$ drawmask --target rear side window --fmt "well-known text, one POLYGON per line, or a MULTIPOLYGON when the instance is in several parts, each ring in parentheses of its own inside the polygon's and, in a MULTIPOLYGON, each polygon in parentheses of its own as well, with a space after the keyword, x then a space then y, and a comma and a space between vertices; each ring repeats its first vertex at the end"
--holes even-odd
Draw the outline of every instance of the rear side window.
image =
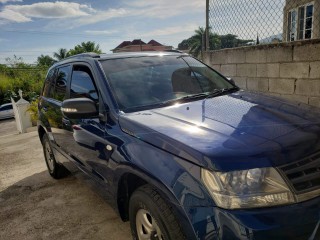
POLYGON ((55 83, 55 88, 54 93, 52 97, 53 98, 59 101, 61 101, 65 100, 66 96, 67 83, 70 72, 70 66, 65 66, 67 67, 62 67, 58 69, 56 76, 55 83))
POLYGON ((98 101, 98 95, 96 87, 94 83, 93 76, 90 70, 87 66, 81 66, 78 65, 74 66, 72 75, 70 91, 70 96, 71 98, 75 98, 84 97, 89 98, 96 102, 98 101))
POLYGON ((46 78, 43 90, 42 95, 46 97, 51 98, 53 94, 54 88, 55 74, 55 70, 57 69, 51 69, 48 73, 46 78))
POLYGON ((45 84, 43 90, 43 96, 50 98, 52 98, 59 101, 63 101, 66 97, 66 93, 68 78, 70 74, 70 66, 67 66, 56 69, 51 69, 49 72, 45 81, 45 84))

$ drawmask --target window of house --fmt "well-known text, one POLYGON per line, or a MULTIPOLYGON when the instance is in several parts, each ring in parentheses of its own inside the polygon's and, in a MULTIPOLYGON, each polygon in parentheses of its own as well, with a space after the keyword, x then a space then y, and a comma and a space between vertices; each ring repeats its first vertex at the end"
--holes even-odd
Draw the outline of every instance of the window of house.
POLYGON ((289 11, 288 18, 288 37, 289 41, 295 41, 297 38, 297 13, 296 9, 292 9, 294 10, 289 11))
POLYGON ((312 38, 313 28, 313 23, 314 7, 313 3, 308 3, 308 4, 300 6, 297 8, 290 10, 288 14, 288 35, 287 37, 288 41, 293 41, 297 40, 310 39, 312 38))
POLYGON ((70 91, 70 96, 71 98, 75 98, 84 97, 89 98, 96 102, 98 101, 98 95, 94 82, 92 74, 89 68, 85 66, 74 66, 72 76, 70 91))

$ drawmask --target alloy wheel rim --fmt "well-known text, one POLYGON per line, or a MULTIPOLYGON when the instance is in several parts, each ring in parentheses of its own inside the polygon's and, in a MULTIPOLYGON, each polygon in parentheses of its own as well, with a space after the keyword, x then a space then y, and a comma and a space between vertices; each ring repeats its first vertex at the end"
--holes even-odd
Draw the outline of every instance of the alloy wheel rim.
POLYGON ((45 146, 45 150, 46 158, 50 172, 52 172, 54 169, 54 163, 53 154, 50 146, 48 142, 46 142, 45 146))
POLYGON ((148 211, 144 209, 139 209, 136 215, 136 223, 137 233, 139 240, 163 240, 163 236, 161 231, 156 221, 148 211))

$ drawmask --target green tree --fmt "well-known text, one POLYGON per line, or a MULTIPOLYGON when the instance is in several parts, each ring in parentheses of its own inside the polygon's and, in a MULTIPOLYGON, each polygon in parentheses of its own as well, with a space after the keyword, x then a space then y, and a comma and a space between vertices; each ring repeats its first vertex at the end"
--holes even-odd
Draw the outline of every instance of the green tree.
POLYGON ((6 64, 7 66, 12 67, 30 67, 30 65, 25 63, 24 62, 24 61, 22 57, 19 57, 15 55, 12 58, 10 57, 5 58, 6 64))
POLYGON ((221 48, 231 48, 243 46, 247 45, 247 43, 252 42, 254 41, 252 40, 247 40, 237 39, 239 38, 235 35, 231 34, 226 34, 228 35, 221 35, 219 36, 221 40, 221 48))
MULTIPOLYGON (((201 27, 199 27, 196 31, 195 29, 195 34, 189 38, 184 40, 180 43, 179 42, 178 49, 181 50, 189 50, 192 55, 198 58, 201 52, 203 43, 204 45, 205 43, 205 29, 201 27)), ((209 32, 209 49, 213 50, 216 49, 220 49, 221 47, 221 40, 217 34, 213 34, 212 32, 209 32)), ((206 48, 205 44, 203 47, 204 49, 206 48)))
POLYGON ((181 50, 188 50, 190 47, 191 42, 190 44, 190 37, 189 39, 185 39, 180 43, 178 45, 178 49, 181 50))
POLYGON ((55 63, 56 62, 53 58, 48 55, 40 55, 37 59, 37 65, 41 67, 49 67, 55 63))
POLYGON ((97 43, 90 41, 86 41, 88 42, 82 42, 82 43, 75 46, 74 49, 70 49, 69 54, 72 55, 81 54, 79 53, 94 52, 100 54, 102 53, 102 49, 101 51, 99 44, 95 44, 97 43))
POLYGON ((15 100, 20 99, 16 96, 19 89, 23 90, 23 95, 26 100, 31 101, 37 98, 40 93, 47 70, 47 67, 39 66, 34 66, 30 64, 24 62, 22 58, 14 55, 14 56, 6 59, 6 64, 0 66, 1 70, 0 75, 0 104, 10 101, 10 97, 13 97, 15 100))
POLYGON ((55 59, 59 61, 69 56, 69 54, 68 50, 64 48, 61 48, 57 51, 59 52, 54 52, 54 54, 53 55, 55 59))
POLYGON ((201 53, 203 40, 205 35, 205 31, 204 28, 200 27, 196 30, 195 29, 195 34, 191 37, 190 42, 190 53, 195 57, 199 57, 200 53, 201 53))
MULTIPOLYGON (((211 50, 215 50, 227 48, 231 48, 243 46, 247 45, 247 43, 254 41, 252 40, 244 40, 240 39, 235 35, 231 34, 223 35, 219 35, 210 31, 209 32, 209 49, 211 50)), ((202 49, 202 44, 204 43, 205 45, 205 29, 201 27, 199 27, 196 31, 195 29, 195 34, 189 38, 184 40, 180 43, 179 42, 178 49, 181 50, 189 50, 192 55, 198 58, 200 54, 202 49)), ((203 48, 206 49, 206 47, 204 44, 203 48)))

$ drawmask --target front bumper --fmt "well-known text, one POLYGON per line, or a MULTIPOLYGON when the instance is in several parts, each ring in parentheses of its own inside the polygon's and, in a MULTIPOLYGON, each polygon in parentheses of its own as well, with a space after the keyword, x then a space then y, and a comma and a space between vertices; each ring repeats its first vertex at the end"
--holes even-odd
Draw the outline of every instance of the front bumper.
POLYGON ((214 207, 197 207, 188 209, 189 218, 193 226, 195 232, 198 239, 246 239, 261 239, 265 240, 284 239, 296 240, 294 239, 316 240, 320 240, 320 197, 305 202, 284 206, 257 209, 235 210, 227 210, 214 207))

